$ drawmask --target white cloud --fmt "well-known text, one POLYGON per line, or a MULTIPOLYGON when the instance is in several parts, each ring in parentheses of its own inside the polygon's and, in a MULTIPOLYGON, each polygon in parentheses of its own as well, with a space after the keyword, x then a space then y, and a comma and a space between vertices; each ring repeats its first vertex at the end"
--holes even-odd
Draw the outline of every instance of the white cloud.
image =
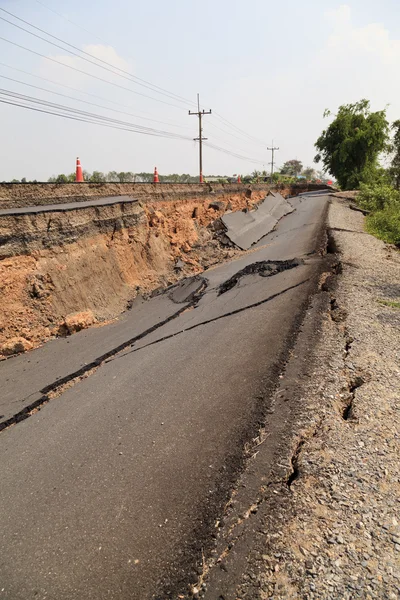
POLYGON ((350 6, 346 5, 340 5, 337 9, 331 10, 325 13, 330 22, 334 22, 336 27, 344 27, 351 22, 351 10, 350 6))
MULTIPOLYGON (((64 84, 78 86, 82 88, 94 87, 95 79, 78 71, 81 71, 92 74, 103 79, 124 85, 123 79, 99 66, 96 66, 76 56, 60 54, 61 55, 48 55, 52 60, 41 59, 38 71, 39 75, 64 84), (56 63, 61 63, 72 68, 65 68, 61 65, 56 63)), ((93 56, 82 55, 89 61, 96 62, 92 56, 122 70, 132 73, 132 68, 116 51, 112 46, 107 46, 98 44, 84 46, 83 51, 93 56)), ((102 67, 113 70, 107 64, 102 67)))
POLYGON ((359 27, 353 26, 351 8, 347 5, 341 5, 337 10, 326 13, 326 17, 333 25, 333 31, 329 37, 323 58, 327 59, 345 59, 351 63, 363 58, 366 61, 372 61, 374 65, 379 64, 382 66, 400 67, 400 40, 391 39, 388 29, 381 23, 373 23, 359 27))
MULTIPOLYGON (((315 57, 300 69, 296 67, 288 68, 273 79, 262 77, 243 77, 233 83, 231 91, 240 114, 256 114, 260 137, 267 133, 269 139, 273 137, 281 150, 277 154, 278 164, 295 157, 310 165, 316 152, 314 146, 315 141, 329 121, 323 119, 323 112, 327 107, 334 112, 342 104, 352 103, 365 98, 371 101, 371 110, 382 110, 388 105, 388 117, 390 121, 400 118, 400 78, 396 75, 400 70, 400 40, 391 38, 389 30, 381 23, 356 24, 357 15, 353 14, 349 5, 344 4, 324 15, 327 20, 326 37, 315 57)), ((248 130, 257 132, 249 119, 248 130)))

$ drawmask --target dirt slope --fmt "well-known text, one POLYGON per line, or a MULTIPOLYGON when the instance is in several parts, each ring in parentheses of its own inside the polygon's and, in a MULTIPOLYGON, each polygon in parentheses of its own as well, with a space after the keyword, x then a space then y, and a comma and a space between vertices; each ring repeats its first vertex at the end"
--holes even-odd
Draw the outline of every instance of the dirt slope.
POLYGON ((0 355, 7 355, 32 348, 53 336, 73 332, 87 326, 114 318, 127 308, 127 303, 139 293, 146 294, 161 285, 167 285, 187 274, 195 273, 233 254, 235 250, 221 244, 212 224, 229 208, 235 210, 254 205, 266 195, 264 191, 253 192, 250 201, 244 189, 241 194, 234 194, 212 202, 199 198, 175 201, 165 200, 85 209, 60 213, 50 213, 4 217, 0 221, 1 254, 0 271, 0 355))

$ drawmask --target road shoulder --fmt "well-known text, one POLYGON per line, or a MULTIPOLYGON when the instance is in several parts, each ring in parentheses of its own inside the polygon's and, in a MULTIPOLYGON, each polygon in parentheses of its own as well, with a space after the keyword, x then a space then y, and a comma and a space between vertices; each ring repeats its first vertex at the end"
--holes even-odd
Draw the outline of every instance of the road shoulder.
POLYGON ((198 592, 210 600, 286 598, 344 599, 357 598, 398 598, 400 591, 399 457, 400 451, 399 337, 400 319, 400 256, 398 252, 364 232, 362 214, 349 209, 345 200, 333 199, 330 209, 328 251, 337 253, 339 262, 321 278, 321 293, 315 296, 273 401, 287 437, 275 451, 275 463, 263 474, 257 493, 252 493, 252 477, 255 482, 263 466, 264 447, 271 443, 273 434, 266 428, 255 443, 248 466, 227 509, 229 535, 220 535, 226 543, 220 545, 198 586, 198 592), (305 339, 312 340, 313 348, 304 346, 305 339), (300 374, 293 388, 296 368, 300 374), (245 495, 249 506, 243 510, 245 495))

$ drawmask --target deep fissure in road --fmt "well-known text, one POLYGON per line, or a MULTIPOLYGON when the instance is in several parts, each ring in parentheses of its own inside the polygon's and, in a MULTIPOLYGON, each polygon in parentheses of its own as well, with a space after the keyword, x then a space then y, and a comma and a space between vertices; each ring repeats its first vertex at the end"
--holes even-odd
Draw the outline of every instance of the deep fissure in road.
POLYGON ((278 261, 261 261, 250 264, 245 267, 219 286, 218 295, 223 294, 230 290, 238 284, 241 279, 247 275, 254 274, 258 274, 263 277, 269 277, 281 272, 294 268, 305 262, 296 258, 292 260, 278 261))
MULTIPOLYGON (((125 477, 127 468, 134 479, 136 465, 149 462, 139 488, 151 472, 157 473, 160 463, 169 480, 184 473, 182 465, 191 464, 191 472, 187 474, 188 487, 180 485, 179 494, 187 495, 190 507, 196 506, 196 514, 189 514, 189 527, 180 533, 179 544, 168 547, 178 523, 183 522, 183 511, 178 515, 163 500, 160 504, 160 555, 168 551, 163 565, 154 564, 154 574, 148 574, 150 583, 154 580, 156 598, 187 596, 189 583, 193 594, 199 574, 213 551, 216 537, 225 535, 225 508, 240 475, 268 437, 268 417, 279 419, 271 404, 272 395, 280 384, 312 297, 319 288, 321 272, 326 268, 325 259, 318 254, 323 214, 322 210, 311 241, 293 244, 300 249, 297 254, 283 241, 283 256, 311 256, 310 260, 298 258, 280 259, 266 247, 242 256, 239 269, 234 273, 230 261, 240 254, 230 245, 226 245, 217 219, 196 233, 200 238, 208 229, 211 265, 221 264, 224 268, 190 276, 187 271, 195 243, 186 252, 182 247, 171 263, 172 269, 160 286, 149 285, 148 299, 139 306, 162 306, 162 311, 150 313, 153 324, 146 320, 143 331, 124 340, 114 335, 114 345, 105 352, 104 343, 100 355, 70 373, 40 388, 41 397, 0 425, 0 431, 25 419, 51 400, 53 404, 23 426, 12 428, 1 439, 8 441, 16 432, 27 433, 35 424, 40 429, 50 419, 63 415, 64 421, 57 425, 60 437, 75 438, 75 432, 67 432, 71 422, 87 418, 85 437, 91 433, 102 440, 101 454, 112 467, 113 478, 120 469, 121 482, 125 477), (206 438, 218 459, 203 461, 201 440, 206 438), (201 482, 199 493, 190 502, 191 488, 201 482), (142 424, 146 441, 135 449, 135 439, 142 435, 142 424), (171 411, 170 423, 160 415, 166 407, 171 411), (217 408, 225 393, 228 399, 226 405, 217 408), (203 413, 212 415, 212 426, 204 419, 203 413), (172 465, 171 453, 181 459, 172 465), (190 259, 182 268, 183 253, 190 259), (172 518, 162 512, 167 508, 172 510, 172 518), (237 346, 236 363, 230 362, 237 346), (73 389, 62 400, 64 392, 73 385, 73 389), (215 436, 213 448, 210 434, 212 429, 215 436), (215 381, 211 390, 205 382, 215 381), (117 441, 124 431, 124 442, 117 441), (153 438, 153 446, 144 447, 153 438), (194 461, 185 460, 193 453, 194 461), (174 437, 168 440, 163 431, 174 437), (218 515, 221 523, 214 527, 218 515), (150 422, 152 431, 145 431, 150 422)), ((266 481, 236 520, 235 535, 239 541, 241 521, 253 521, 268 496, 268 486, 283 484, 288 490, 299 474, 300 444, 292 457, 292 474, 266 481)), ((46 303, 55 280, 43 274, 33 280, 30 298, 36 303, 46 303)), ((87 457, 94 470, 102 468, 95 481, 107 479, 107 465, 94 464, 84 446, 85 442, 79 434, 71 451, 87 457)), ((115 221, 106 236, 110 250, 128 228, 116 227, 115 221)), ((150 230, 159 233, 164 229, 163 215, 151 214, 150 230)), ((132 548, 132 516, 124 523, 114 523, 128 533, 128 547, 132 548)), ((132 576, 143 585, 148 585, 141 574, 145 559, 132 576)), ((130 586, 128 593, 141 600, 148 596, 130 586)), ((67 462, 84 473, 88 467, 69 458, 67 462)), ((146 247, 146 261, 155 259, 156 248, 150 250, 149 243, 146 247)), ((133 492, 122 489, 121 498, 132 498, 138 491, 133 492)), ((122 567, 103 568, 114 577, 122 567)), ((190 219, 198 218, 199 212, 190 206, 190 219)), ((157 490, 147 507, 157 506, 157 490)), ((289 390, 283 400, 290 409, 291 398, 289 390)), ((45 226, 51 233, 54 223, 50 218, 45 226)), ((123 541, 119 539, 114 550, 117 554, 123 541)), ((205 246, 203 239, 198 249, 199 257, 205 246)), ((137 304, 132 303, 130 316, 134 315, 137 304)), ((121 244, 119 251, 125 252, 127 244, 121 244)), ((75 478, 77 489, 83 480, 75 478)), ((339 309, 332 303, 332 314, 339 309)), ((157 537, 146 535, 146 542, 157 537)), ((3 363, 13 364, 13 357, 3 363)))

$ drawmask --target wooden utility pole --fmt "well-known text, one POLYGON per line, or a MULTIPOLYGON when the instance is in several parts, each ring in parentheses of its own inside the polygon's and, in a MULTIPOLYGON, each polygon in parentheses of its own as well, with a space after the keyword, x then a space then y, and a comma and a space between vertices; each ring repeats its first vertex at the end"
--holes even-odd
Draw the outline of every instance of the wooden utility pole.
POLYGON ((193 112, 189 110, 189 115, 194 115, 198 116, 199 122, 199 137, 194 139, 194 141, 199 141, 199 179, 200 183, 203 183, 203 175, 202 154, 202 141, 208 139, 202 136, 202 117, 207 114, 211 114, 211 108, 209 111, 201 110, 200 109, 199 94, 197 94, 198 112, 193 112))
POLYGON ((272 140, 272 147, 270 147, 266 148, 272 152, 272 158, 270 163, 269 163, 271 166, 271 178, 272 178, 274 171, 274 152, 277 150, 279 150, 279 147, 274 147, 273 142, 272 140))

